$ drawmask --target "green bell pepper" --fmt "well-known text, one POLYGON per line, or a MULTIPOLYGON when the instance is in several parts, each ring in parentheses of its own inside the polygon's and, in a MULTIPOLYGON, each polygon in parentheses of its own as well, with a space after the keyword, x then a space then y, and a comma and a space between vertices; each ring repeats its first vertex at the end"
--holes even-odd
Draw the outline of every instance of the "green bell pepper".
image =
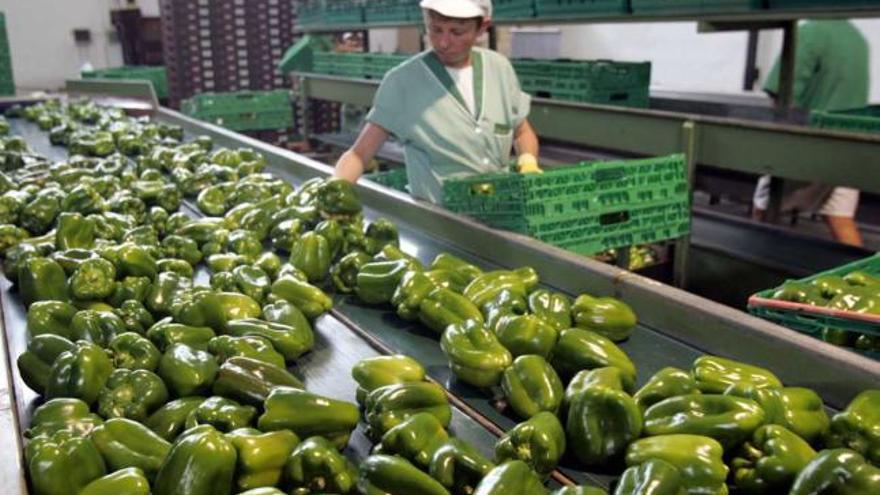
POLYGON ((228 335, 222 335, 209 340, 208 351, 215 356, 221 364, 231 357, 240 356, 247 357, 258 360, 281 367, 285 366, 284 356, 277 352, 270 341, 263 337, 247 335, 239 337, 235 337, 228 335))
POLYGON ((325 279, 329 271, 332 256, 330 250, 327 240, 322 236, 313 232, 307 232, 300 237, 294 244, 291 252, 290 261, 295 267, 303 271, 306 275, 307 279, 310 283, 319 282, 325 279))
POLYGON ((113 311, 123 322, 127 331, 136 333, 141 335, 145 334, 147 330, 155 324, 155 320, 150 312, 144 307, 142 303, 136 300, 131 299, 125 301, 113 310, 113 311))
POLYGON ((304 389, 303 383, 284 368, 246 357, 230 357, 220 367, 215 381, 213 385, 213 394, 233 399, 242 403, 261 407, 273 389, 283 386, 304 389))
POLYGON ((357 484, 357 488, 360 494, 367 495, 449 495, 448 491, 435 480, 401 457, 382 455, 371 455, 360 464, 357 484))
POLYGON ((208 425, 202 425, 188 430, 175 441, 153 484, 153 495, 175 495, 179 494, 196 495, 227 495, 231 493, 237 460, 237 453, 233 445, 225 436, 208 425))
POLYGON ((422 300, 439 286, 427 273, 420 270, 409 270, 402 277, 390 301, 397 309, 397 313, 401 318, 411 321, 418 319, 419 310, 422 300))
POLYGON ((192 278, 194 274, 194 269, 189 263, 182 259, 162 258, 157 261, 157 270, 160 272, 174 272, 185 278, 192 278))
POLYGON ((42 334, 34 337, 30 340, 26 351, 17 357, 17 366, 20 374, 26 385, 40 395, 45 395, 52 366, 58 356, 65 352, 74 350, 76 346, 73 342, 61 336, 50 334, 42 334))
POLYGON ((880 465, 880 389, 871 389, 862 392, 851 401, 845 410, 836 414, 831 420, 830 431, 824 441, 829 448, 846 447, 862 455, 870 462, 880 465))
POLYGON ((495 466, 492 462, 481 454, 471 445, 457 438, 451 438, 437 448, 430 462, 428 473, 454 495, 468 495, 472 493, 477 485, 495 466))
POLYGON ((94 219, 84 217, 78 213, 65 213, 60 214, 57 219, 56 234, 56 248, 59 250, 65 250, 75 248, 90 249, 93 245, 95 238, 96 223, 94 219))
POLYGON ((227 199, 232 190, 234 183, 230 182, 223 182, 204 189, 199 193, 196 200, 196 204, 201 212, 208 216, 221 216, 227 211, 227 199))
POLYGON ((226 328, 228 322, 249 318, 256 318, 260 316, 262 309, 256 301, 246 295, 234 292, 215 292, 206 288, 195 289, 177 292, 171 307, 175 321, 192 326, 205 326, 222 330, 226 328))
POLYGON ((174 441, 184 429, 187 420, 191 412, 197 408, 205 399, 204 397, 191 396, 171 401, 164 405, 150 416, 144 424, 159 436, 167 441, 174 441))
POLYGON ((488 473, 477 486, 473 495, 502 495, 514 493, 521 495, 543 495, 547 493, 539 476, 524 462, 517 460, 513 460, 500 465, 488 473))
POLYGON ((339 221, 332 219, 324 220, 317 224, 313 230, 314 234, 320 235, 327 241, 327 245, 329 252, 329 256, 331 260, 336 259, 342 251, 345 243, 345 234, 339 221))
POLYGON ((62 211, 61 204, 61 199, 56 191, 51 188, 42 191, 35 196, 36 197, 24 206, 20 213, 19 224, 26 229, 33 235, 42 235, 49 231, 57 216, 62 211))
POLYGON ((89 437, 111 470, 115 471, 126 468, 138 468, 149 478, 154 478, 171 449, 170 443, 142 424, 132 420, 123 418, 113 418, 92 430, 89 437))
POLYGON ((614 491, 614 495, 685 495, 685 491, 682 486, 681 476, 678 469, 673 465, 661 459, 649 459, 641 464, 628 468, 621 477, 614 491))
POLYGON ((415 414, 390 429, 382 436, 381 441, 374 449, 373 454, 397 455, 404 458, 423 469, 427 469, 435 452, 449 437, 444 427, 435 416, 429 413, 424 412, 415 414))
POLYGON ((76 340, 83 340, 97 344, 105 348, 113 338, 118 335, 126 332, 126 327, 124 322, 115 313, 88 309, 78 311, 71 320, 71 329, 76 340))
POLYGON ((636 316, 630 307, 618 299, 607 297, 595 298, 587 294, 582 294, 576 298, 571 307, 572 320, 577 327, 595 332, 615 342, 627 340, 638 322, 636 316))
POLYGON ((729 470, 722 460, 723 448, 717 441, 711 438, 697 435, 677 434, 650 437, 639 439, 630 444, 626 453, 626 466, 637 466, 653 459, 660 459, 674 466, 679 470, 682 485, 687 493, 714 495, 725 495, 729 492, 725 482, 729 470))
POLYGON ((680 369, 672 367, 667 367, 660 370, 651 377, 633 396, 642 414, 651 406, 668 398, 684 395, 699 394, 700 392, 696 382, 689 373, 680 369))
POLYGON ((453 255, 446 253, 439 253, 432 261, 430 265, 430 270, 449 270, 455 272, 458 277, 462 279, 464 284, 468 284, 483 273, 481 269, 453 255))
POLYGON ((446 356, 452 370, 457 378, 476 387, 484 388, 496 385, 500 382, 502 374, 511 364, 513 360, 511 354, 499 341, 498 337, 476 320, 469 320, 461 324, 450 324, 443 333, 440 344, 442 350, 446 356))
POLYGON ((535 315, 512 315, 501 317, 495 327, 495 331, 501 344, 510 351, 514 357, 530 354, 539 355, 545 358, 549 357, 556 343, 559 334, 556 328, 545 319, 535 315))
POLYGON ((142 370, 115 369, 110 375, 105 386, 101 391, 98 397, 98 413, 105 418, 126 418, 141 422, 146 420, 150 413, 162 406, 168 401, 168 392, 163 380, 151 371, 142 370))
POLYGON ((859 454, 847 449, 831 449, 822 451, 800 471, 788 495, 830 495, 834 494, 849 495, 867 495, 876 494, 880 488, 880 468, 873 466, 859 454))
POLYGON ((77 495, 150 495, 150 488, 149 483, 142 470, 135 468, 121 469, 93 481, 84 487, 77 495))
POLYGON ((304 332, 306 328, 311 333, 311 326, 305 315, 293 304, 282 299, 275 298, 274 302, 263 306, 262 313, 262 319, 268 322, 281 324, 289 326, 304 332))
POLYGON ((425 296, 420 303, 418 319, 429 328, 440 334, 450 325, 455 324, 461 324, 469 320, 474 320, 483 323, 483 317, 479 309, 464 296, 446 288, 438 287, 425 296))
POLYGON ((323 493, 332 493, 340 495, 346 495, 353 492, 358 474, 357 468, 332 445, 324 437, 316 436, 307 439, 295 447, 288 458, 284 467, 284 477, 292 488, 291 495, 303 495, 323 493))
POLYGON ((270 277, 270 281, 276 280, 282 264, 281 258, 273 252, 268 251, 261 254, 254 263, 254 266, 260 269, 270 277))
POLYGON ((360 270, 362 266, 370 262, 371 256, 362 251, 353 251, 344 256, 330 268, 330 273, 331 279, 336 290, 342 293, 350 293, 354 291, 357 279, 357 274, 360 270))
POLYGON ((333 302, 331 298, 320 289, 303 280, 299 280, 292 276, 281 276, 273 284, 271 290, 272 294, 295 305, 307 318, 314 319, 333 308, 333 302))
POLYGON ((734 447, 749 438, 756 429, 764 423, 765 414, 757 402, 733 396, 708 394, 704 395, 695 394, 673 397, 662 401, 648 408, 644 415, 645 434, 650 436, 676 434, 690 434, 707 436, 715 439, 726 448, 734 447))
POLYGON ((462 294, 476 306, 481 307, 486 303, 496 298, 501 291, 508 290, 519 296, 524 297, 537 285, 538 279, 534 269, 528 267, 513 271, 503 270, 483 273, 468 284, 462 294))
POLYGON ((125 277, 121 280, 116 282, 113 294, 108 298, 108 302, 115 307, 120 307, 125 303, 131 300, 144 304, 152 286, 151 280, 146 277, 125 277))
POLYGON ((572 302, 570 298, 565 294, 544 289, 537 289, 528 296, 529 311, 542 319, 559 331, 573 327, 572 321, 571 308, 572 302))
POLYGON ((784 426, 808 442, 814 444, 818 442, 828 433, 830 421, 822 400, 815 391, 805 388, 787 387, 783 388, 752 389, 744 396, 757 402, 765 412, 765 423, 784 426))
POLYGON ((218 372, 218 366, 214 357, 207 352, 195 349, 185 344, 177 343, 167 348, 160 360, 158 368, 158 374, 165 382, 172 395, 179 397, 183 397, 200 394, 209 390, 218 372))
POLYGON ((643 418, 634 400, 623 388, 622 374, 618 368, 606 367, 579 373, 572 381, 566 392, 567 414, 566 431, 574 456, 586 466, 607 466, 619 460, 624 454, 628 445, 642 434, 643 426, 643 418))
POLYGON ((30 257, 20 264, 18 270, 18 289, 23 304, 27 307, 36 302, 49 300, 62 301, 70 301, 67 285, 67 278, 63 269, 56 261, 42 257, 30 257))
POLYGON ((230 232, 226 241, 227 249, 231 252, 243 256, 249 262, 253 262, 262 252, 263 247, 262 242, 256 233, 249 230, 239 229, 230 232))
POLYGON ((452 410, 450 406, 444 389, 435 382, 407 382, 384 386, 373 390, 367 395, 364 406, 366 419, 369 426, 369 435, 377 439, 382 437, 387 431, 403 422, 408 418, 420 412, 426 412, 435 416, 445 428, 449 425, 452 415, 452 410))
POLYGON ((743 494, 783 493, 788 491, 798 474, 817 454, 808 443, 796 434, 781 426, 772 424, 763 426, 756 430, 751 439, 743 444, 730 465, 734 483, 743 494))
POLYGON ((102 250, 99 254, 115 265, 118 274, 123 277, 128 276, 141 277, 145 277, 155 280, 159 272, 158 271, 155 258, 146 247, 130 243, 125 243, 102 250))
POLYGON ((170 258, 182 259, 194 266, 202 260, 203 256, 200 250, 197 242, 189 238, 177 235, 170 235, 163 238, 161 244, 164 256, 170 258))
POLYGON ((556 372, 544 358, 536 355, 527 355, 516 358, 508 369, 504 371, 501 385, 508 404, 519 417, 528 419, 543 411, 548 411, 555 414, 560 408, 564 393, 563 386, 556 372))
POLYGON ((246 318, 229 321, 226 326, 226 333, 233 336, 257 336, 262 337, 271 342, 272 346, 288 361, 293 361, 310 350, 314 344, 314 334, 308 324, 295 327, 281 323, 274 323, 252 318, 246 318))
POLYGON ((561 331, 553 351, 551 362, 562 377, 570 377, 581 370, 611 366, 619 368, 622 372, 624 387, 628 391, 633 390, 636 377, 636 370, 635 366, 626 354, 609 339, 591 331, 577 328, 561 331))
POLYGON ((283 469, 286 464, 291 453, 299 442, 299 438, 291 431, 285 430, 264 433, 252 428, 239 428, 226 435, 238 453, 235 483, 236 488, 242 491, 262 487, 272 487, 278 484, 281 478, 283 469))
POLYGON ((524 422, 520 423, 499 439, 495 446, 495 462, 501 463, 511 460, 519 460, 525 462, 538 474, 545 477, 549 476, 556 467, 566 448, 566 435, 562 425, 557 417, 552 413, 545 411, 537 414, 524 422))
POLYGON ((302 234, 304 228, 301 220, 293 218, 284 220, 274 224, 269 235, 273 248, 278 251, 291 252, 302 234))
POLYGON ((706 393, 713 393, 718 394, 726 392, 730 388, 741 390, 746 390, 752 387, 759 388, 782 388, 782 382, 770 371, 759 367, 715 356, 702 356, 694 361, 691 372, 700 390, 706 393))
POLYGON ((67 495, 80 492, 86 485, 106 474, 106 467, 101 455, 89 439, 76 435, 69 431, 60 431, 49 436, 40 436, 29 441, 25 450, 25 458, 33 492, 37 495, 67 495))
POLYGON ((241 265, 232 269, 235 283, 238 291, 250 297, 259 303, 263 302, 270 291, 271 285, 271 279, 263 270, 255 266, 241 265))
POLYGON ((390 302, 405 273, 409 270, 410 264, 406 259, 391 261, 374 261, 363 265, 359 271, 356 280, 355 293, 362 302, 369 304, 381 304, 390 302))
POLYGON ((378 388, 390 385, 409 382, 421 382, 425 380, 426 372, 420 362, 408 356, 402 355, 388 355, 362 359, 352 367, 351 373, 353 378, 358 384, 356 395, 357 402, 363 404, 368 394, 378 388))
POLYGON ((71 340, 75 339, 75 335, 71 330, 71 322, 74 316, 78 311, 76 307, 64 301, 40 301, 32 304, 27 313, 27 331, 28 339, 31 340, 37 336, 47 334, 59 336, 71 340))
POLYGON ((216 335, 211 328, 202 326, 196 327, 177 323, 173 323, 170 317, 159 321, 147 330, 146 335, 150 340, 160 351, 165 352, 174 344, 185 344, 195 349, 206 351, 209 343, 216 335))
POLYGON ((46 401, 35 409, 31 418, 29 428, 25 431, 24 436, 29 439, 41 436, 50 436, 59 431, 68 431, 77 436, 87 436, 94 428, 103 423, 102 419, 96 414, 91 413, 88 404, 78 399, 70 398, 58 398, 46 401))
POLYGON ((358 213, 363 209, 352 184, 342 178, 328 178, 319 186, 315 192, 315 204, 320 211, 326 215, 332 216, 335 215, 352 215, 358 213))
POLYGON ((76 348, 60 353, 52 366, 46 389, 46 397, 50 399, 60 397, 70 397, 80 399, 90 405, 94 404, 97 400, 101 390, 107 382, 113 369, 112 362, 103 349, 93 343, 82 341, 77 341, 76 348))
POLYGON ((188 416, 185 425, 187 429, 203 424, 209 424, 219 431, 228 432, 250 426, 257 413, 256 407, 248 405, 242 405, 223 397, 215 396, 207 399, 199 404, 188 416))
POLYGON ((324 437, 340 450, 348 443, 349 436, 359 421, 359 412, 357 406, 348 402, 331 399, 299 389, 284 386, 274 388, 264 402, 264 412, 258 419, 258 428, 262 431, 272 431, 286 429, 293 430, 301 439, 316 435, 324 437))
POLYGON ((366 252, 371 255, 377 254, 387 245, 399 246, 399 235, 397 227, 393 222, 384 218, 379 218, 371 223, 367 228, 365 234, 365 243, 364 247, 366 252))

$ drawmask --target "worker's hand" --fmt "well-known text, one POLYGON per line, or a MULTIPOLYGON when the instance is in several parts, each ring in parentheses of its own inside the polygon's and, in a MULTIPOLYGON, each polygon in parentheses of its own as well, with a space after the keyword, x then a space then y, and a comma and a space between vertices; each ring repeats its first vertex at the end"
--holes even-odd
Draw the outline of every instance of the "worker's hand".
POLYGON ((532 173, 543 173, 543 170, 539 167, 537 158, 533 155, 529 153, 524 153, 518 156, 517 163, 519 173, 525 174, 532 173))

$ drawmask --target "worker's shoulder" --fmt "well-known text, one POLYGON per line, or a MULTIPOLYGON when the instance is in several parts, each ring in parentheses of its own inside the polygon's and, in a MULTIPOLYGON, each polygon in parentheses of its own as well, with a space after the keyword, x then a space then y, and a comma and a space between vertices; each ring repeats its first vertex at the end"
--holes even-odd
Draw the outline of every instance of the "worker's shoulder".
POLYGON ((509 59, 503 55, 493 50, 477 47, 473 49, 480 54, 483 59, 485 65, 490 66, 494 66, 513 69, 509 59))
POLYGON ((823 37, 831 40, 858 39, 864 39, 864 37, 859 29, 850 20, 836 19, 828 20, 808 20, 802 23, 798 29, 798 33, 799 37, 810 38, 819 38, 823 37))
POLYGON ((428 53, 427 51, 423 51, 407 59, 387 72, 385 76, 385 80, 401 78, 413 73, 424 71, 424 65, 423 60, 428 53))

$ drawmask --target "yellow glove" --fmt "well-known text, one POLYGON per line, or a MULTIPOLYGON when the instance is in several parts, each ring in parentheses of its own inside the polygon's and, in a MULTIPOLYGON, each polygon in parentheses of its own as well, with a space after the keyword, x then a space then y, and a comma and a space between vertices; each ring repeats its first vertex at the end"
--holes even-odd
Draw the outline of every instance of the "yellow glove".
POLYGON ((524 153, 518 156, 517 163, 519 172, 523 174, 534 173, 543 173, 543 170, 539 167, 537 158, 533 155, 529 153, 524 153))

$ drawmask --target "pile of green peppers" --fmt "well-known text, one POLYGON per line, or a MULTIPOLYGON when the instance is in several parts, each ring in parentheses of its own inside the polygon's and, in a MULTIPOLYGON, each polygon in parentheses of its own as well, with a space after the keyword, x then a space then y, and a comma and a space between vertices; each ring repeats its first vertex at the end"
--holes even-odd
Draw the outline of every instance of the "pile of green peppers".
MULTIPOLYGON (((732 485, 738 494, 880 494, 880 390, 864 391, 843 411, 831 416, 813 390, 785 386, 768 370, 714 356, 698 357, 689 370, 663 368, 637 389, 637 367, 617 344, 628 339, 638 323, 633 310, 617 299, 584 294, 575 297, 542 288, 533 268, 487 271, 444 252, 427 264, 401 251, 397 227, 383 218, 366 223, 354 187, 339 179, 312 179, 295 188, 263 171, 266 159, 249 149, 216 149, 207 137, 183 143, 180 129, 126 116, 86 101, 67 104, 52 101, 20 110, 20 115, 42 126, 72 153, 66 162, 56 164, 30 152, 19 137, 0 138, 6 161, 0 169, 0 242, 5 272, 27 309, 28 350, 16 362, 22 379, 45 400, 31 418, 25 455, 31 487, 36 494, 270 494, 456 495, 547 494, 546 481, 564 459, 581 467, 622 474, 612 485, 612 494, 726 494, 732 485), (333 307, 329 292, 350 295, 364 304, 393 309, 399 317, 434 331, 458 381, 503 397, 506 412, 523 420, 497 441, 492 458, 448 431, 453 412, 446 393, 413 358, 397 355, 364 359, 350 371, 358 386, 356 404, 311 393, 287 367, 313 348, 312 321, 333 307), (341 453, 358 424, 375 444, 373 454, 355 465, 341 453), (201 264, 211 272, 209 286, 195 284, 194 275, 201 264), (178 210, 188 200, 205 216, 193 218, 178 210)), ((604 488, 562 487, 554 495, 600 495, 604 488)))

